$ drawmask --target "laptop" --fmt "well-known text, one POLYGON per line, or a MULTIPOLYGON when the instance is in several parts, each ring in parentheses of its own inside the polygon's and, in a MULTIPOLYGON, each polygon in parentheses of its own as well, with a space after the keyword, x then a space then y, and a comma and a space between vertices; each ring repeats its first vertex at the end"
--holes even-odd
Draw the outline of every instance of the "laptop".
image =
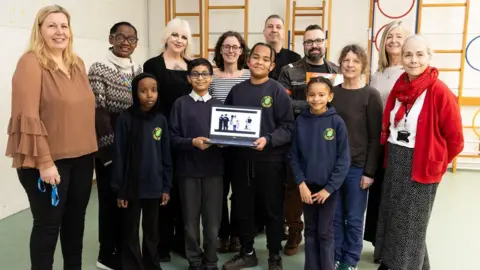
POLYGON ((209 135, 209 141, 206 141, 207 144, 227 146, 250 147, 254 148, 257 146, 254 143, 260 136, 262 107, 256 107, 230 106, 226 105, 213 105, 211 109, 211 117, 209 135))

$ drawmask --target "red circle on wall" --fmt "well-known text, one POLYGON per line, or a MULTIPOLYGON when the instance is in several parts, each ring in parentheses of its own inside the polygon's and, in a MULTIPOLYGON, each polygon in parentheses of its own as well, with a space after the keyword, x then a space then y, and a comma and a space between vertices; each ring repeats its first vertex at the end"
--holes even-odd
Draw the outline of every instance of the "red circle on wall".
POLYGON ((402 18, 409 14, 413 9, 415 5, 415 0, 412 0, 412 2, 410 8, 404 14, 397 16, 390 15, 386 14, 381 7, 380 2, 380 0, 376 0, 378 9, 379 9, 380 13, 381 13, 388 18, 393 19, 397 19, 402 18))
POLYGON ((382 26, 377 32, 374 39, 374 43, 377 50, 378 52, 379 50, 379 48, 377 42, 380 32, 389 24, 386 24, 382 26))

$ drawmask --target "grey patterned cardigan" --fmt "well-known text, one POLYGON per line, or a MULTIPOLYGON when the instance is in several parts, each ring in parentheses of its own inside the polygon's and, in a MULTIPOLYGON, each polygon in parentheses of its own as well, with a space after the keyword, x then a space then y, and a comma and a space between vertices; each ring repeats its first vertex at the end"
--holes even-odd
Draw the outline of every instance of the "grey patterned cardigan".
POLYGON ((105 166, 110 164, 112 160, 113 152, 114 132, 116 119, 121 112, 131 106, 132 102, 131 89, 130 84, 134 77, 142 72, 142 66, 134 64, 132 59, 120 58, 114 55, 111 50, 108 50, 106 57, 103 61, 93 63, 89 69, 88 77, 95 96, 96 108, 95 123, 99 149, 97 153, 97 157, 105 166))

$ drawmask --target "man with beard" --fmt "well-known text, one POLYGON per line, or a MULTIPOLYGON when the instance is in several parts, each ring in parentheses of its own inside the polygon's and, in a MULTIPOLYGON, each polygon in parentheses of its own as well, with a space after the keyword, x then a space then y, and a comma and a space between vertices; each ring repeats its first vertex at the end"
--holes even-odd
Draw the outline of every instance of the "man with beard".
MULTIPOLYGON (((295 117, 299 115, 302 110, 309 107, 306 98, 305 90, 310 73, 323 74, 334 74, 338 73, 338 66, 324 58, 326 50, 324 33, 319 25, 311 25, 306 28, 303 39, 304 52, 305 56, 300 60, 296 62, 288 64, 281 70, 278 80, 287 90, 292 99, 292 105, 295 117)), ((292 172, 289 165, 287 168, 287 184, 285 194, 285 202, 284 206, 286 219, 288 227, 288 238, 284 248, 285 255, 293 255, 298 253, 298 247, 302 240, 302 233, 304 225, 301 219, 303 211, 303 206, 298 186, 295 181, 295 177, 292 172)))
POLYGON ((284 41, 285 35, 284 22, 283 18, 278 15, 271 15, 266 19, 263 32, 265 37, 266 43, 273 47, 276 53, 275 62, 275 68, 269 73, 269 77, 273 79, 277 80, 281 70, 285 66, 291 63, 299 61, 302 57, 297 53, 288 49, 283 48, 284 41))

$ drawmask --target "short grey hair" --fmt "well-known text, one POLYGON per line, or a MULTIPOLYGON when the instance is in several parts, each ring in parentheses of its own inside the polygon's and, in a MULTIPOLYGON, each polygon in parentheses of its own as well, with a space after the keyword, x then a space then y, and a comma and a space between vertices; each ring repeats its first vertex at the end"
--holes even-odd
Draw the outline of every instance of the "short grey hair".
POLYGON ((431 45, 428 39, 423 36, 419 34, 415 34, 406 38, 402 47, 402 55, 403 55, 405 47, 408 42, 412 40, 416 40, 421 42, 422 43, 426 46, 427 54, 431 57, 429 58, 433 57, 433 50, 431 45))

